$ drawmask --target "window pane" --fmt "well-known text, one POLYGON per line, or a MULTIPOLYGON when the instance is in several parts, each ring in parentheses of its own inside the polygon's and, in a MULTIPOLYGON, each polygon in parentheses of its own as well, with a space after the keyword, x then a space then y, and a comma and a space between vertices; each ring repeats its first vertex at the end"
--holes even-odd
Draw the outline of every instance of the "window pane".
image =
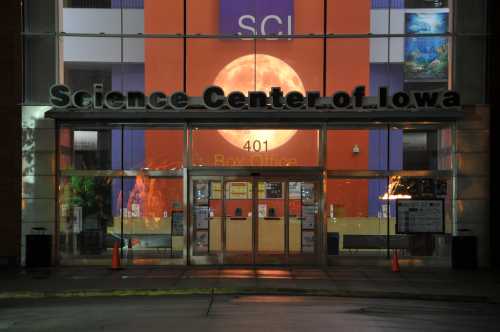
MULTIPOLYGON (((297 91, 305 95, 305 91, 317 91, 323 94, 323 40, 319 39, 297 39, 290 40, 286 39, 270 40, 256 40, 255 74, 256 80, 256 90, 268 93, 272 87, 281 87, 285 96, 288 92, 297 91)), ((246 91, 246 88, 239 91, 246 91)))
POLYGON ((147 34, 179 34, 184 32, 184 0, 155 1, 145 0, 144 3, 143 9, 129 9, 124 11, 124 29, 133 33, 138 33, 140 26, 140 21, 143 21, 143 32, 147 34))
POLYGON ((121 24, 122 11, 120 7, 111 7, 111 0, 102 0, 96 1, 82 0, 78 1, 74 0, 72 1, 65 1, 61 10, 62 15, 60 29, 66 33, 93 33, 97 34, 101 33, 114 34, 118 34, 122 33, 121 24))
POLYGON ((24 70, 25 74, 24 83, 24 97, 26 103, 33 103, 48 104, 49 89, 56 81, 56 39, 53 37, 26 36, 24 40, 24 70))
POLYGON ((123 153, 124 161, 124 169, 129 170, 141 169, 158 170, 173 170, 182 168, 184 151, 184 133, 183 129, 170 129, 160 128, 156 129, 136 128, 126 128, 124 131, 124 149, 123 153))
MULTIPOLYGON (((391 131, 389 138, 388 130, 382 127, 376 127, 368 129, 329 129, 327 135, 327 170, 387 170, 387 165, 389 152, 388 147, 389 141, 392 146, 398 146, 402 140, 402 136, 396 131, 391 131)), ((390 165, 393 170, 399 167, 401 157, 398 158, 397 151, 391 149, 390 165)))
POLYGON ((337 237, 339 245, 339 254, 380 255, 385 255, 387 246, 387 231, 388 213, 390 214, 391 234, 394 234, 395 213, 394 204, 390 204, 388 212, 387 200, 382 199, 387 189, 387 178, 374 179, 327 179, 327 211, 328 219, 327 230, 330 237, 337 237))
MULTIPOLYGON (((138 265, 149 264, 160 264, 164 259, 179 258, 183 257, 185 227, 183 209, 183 185, 182 178, 169 179, 138 176, 134 178, 123 178, 123 237, 127 247, 125 257, 129 258, 129 263, 138 265)), ((120 233, 120 228, 115 227, 114 231, 120 233)))
POLYGON ((24 32, 55 32, 55 18, 56 14, 55 1, 53 0, 23 0, 24 14, 24 32))
POLYGON ((104 91, 117 90, 121 90, 122 84, 122 75, 121 64, 122 58, 120 38, 96 37, 63 37, 62 42, 63 50, 60 58, 64 60, 64 75, 62 78, 62 82, 70 87, 74 91, 81 89, 91 92, 94 84, 104 84, 104 91))
POLYGON ((258 166, 288 167, 309 166, 318 166, 319 130, 271 129, 253 129, 249 130, 231 129, 218 130, 200 129, 192 131, 192 160, 193 166, 225 167, 258 166))
POLYGON ((187 65, 187 94, 193 96, 201 96, 206 87, 214 84, 223 87, 226 93, 239 90, 245 93, 255 90, 255 45, 254 41, 247 40, 221 39, 188 39, 187 44, 187 53, 186 57, 187 65))
MULTIPOLYGON (((142 51, 144 70, 143 68, 144 91, 149 94, 155 91, 161 91, 169 95, 175 92, 184 90, 184 48, 182 39, 167 39, 149 38, 144 40, 125 39, 124 44, 125 48, 124 53, 124 61, 130 64, 136 62, 142 51), (137 57, 136 61, 132 57, 137 57)), ((131 88, 135 81, 133 76, 125 76, 124 80, 125 84, 125 88, 131 88)), ((200 75, 204 71, 200 68, 193 69, 195 75, 199 69, 200 75)), ((135 77, 140 78, 140 74, 138 71, 135 77)), ((140 88, 140 86, 135 86, 135 88, 140 88)))
POLYGON ((390 170, 450 170, 452 166, 452 137, 451 128, 445 127, 440 129, 396 128, 392 128, 390 144, 391 157, 390 170))
POLYGON ((105 177, 84 177, 72 176, 60 178, 59 189, 59 253, 62 264, 68 264, 74 259, 85 259, 86 263, 97 262, 93 259, 105 259, 110 262, 113 245, 116 241, 120 242, 121 234, 115 230, 120 228, 121 220, 120 214, 121 208, 121 200, 115 188, 121 188, 121 179, 105 177))
POLYGON ((121 129, 117 128, 100 128, 84 127, 74 128, 62 127, 59 133, 59 166, 61 170, 120 170, 122 166, 121 154, 122 144, 121 129))
MULTIPOLYGON (((450 178, 392 177, 390 180, 391 196, 405 196, 414 200, 443 200, 444 206, 443 226, 444 234, 431 234, 427 233, 413 234, 405 234, 408 238, 407 248, 400 251, 401 257, 431 256, 449 259, 450 253, 451 238, 450 235, 453 229, 452 214, 452 182, 450 178)), ((391 224, 391 234, 396 232, 396 224, 391 224)))

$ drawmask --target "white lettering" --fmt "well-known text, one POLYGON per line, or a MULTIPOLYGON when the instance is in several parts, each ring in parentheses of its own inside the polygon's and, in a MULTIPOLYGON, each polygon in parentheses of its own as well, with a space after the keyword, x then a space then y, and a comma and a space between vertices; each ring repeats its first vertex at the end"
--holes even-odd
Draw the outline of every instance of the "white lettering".
MULTIPOLYGON (((240 17, 238 21, 238 24, 241 29, 250 31, 253 34, 251 35, 256 35, 257 33, 256 29, 252 26, 244 24, 244 20, 250 19, 249 20, 254 24, 254 26, 256 21, 254 16, 250 15, 244 15, 240 17)), ((242 32, 238 32, 238 35, 242 35, 243 34, 242 32)))
MULTIPOLYGON (((266 29, 265 29, 267 22, 271 20, 274 20, 279 23, 278 24, 282 25, 283 23, 283 22, 279 16, 275 15, 268 15, 262 20, 261 25, 261 31, 262 35, 266 35, 266 29)), ((281 31, 277 33, 279 34, 277 35, 282 35, 282 31, 281 31)))

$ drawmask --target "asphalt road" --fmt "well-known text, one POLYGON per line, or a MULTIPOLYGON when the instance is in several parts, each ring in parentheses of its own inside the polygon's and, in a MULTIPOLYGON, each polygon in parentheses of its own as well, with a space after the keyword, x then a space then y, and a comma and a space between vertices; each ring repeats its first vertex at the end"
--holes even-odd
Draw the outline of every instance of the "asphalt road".
POLYGON ((313 297, 265 296, 216 296, 211 307, 209 296, 184 296, 182 297, 135 297, 113 298, 88 298, 0 301, 0 331, 86 331, 191 331, 195 332, 224 331, 298 331, 302 332, 323 331, 459 331, 500 331, 500 305, 469 303, 451 303, 424 301, 313 297))

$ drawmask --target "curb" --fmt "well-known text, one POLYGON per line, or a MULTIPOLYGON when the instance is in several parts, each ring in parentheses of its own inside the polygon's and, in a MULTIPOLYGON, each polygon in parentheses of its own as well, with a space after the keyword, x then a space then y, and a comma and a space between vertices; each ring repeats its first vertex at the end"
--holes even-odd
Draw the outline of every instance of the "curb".
POLYGON ((448 295, 440 294, 423 294, 391 292, 352 291, 342 290, 306 289, 270 288, 185 288, 183 289, 144 289, 122 290, 101 290, 97 289, 89 290, 76 290, 45 292, 19 291, 17 292, 0 292, 0 300, 46 299, 81 298, 120 297, 132 297, 136 296, 143 297, 191 296, 216 294, 214 295, 266 295, 299 296, 336 297, 357 298, 371 298, 390 299, 456 302, 500 304, 500 300, 485 296, 448 295))

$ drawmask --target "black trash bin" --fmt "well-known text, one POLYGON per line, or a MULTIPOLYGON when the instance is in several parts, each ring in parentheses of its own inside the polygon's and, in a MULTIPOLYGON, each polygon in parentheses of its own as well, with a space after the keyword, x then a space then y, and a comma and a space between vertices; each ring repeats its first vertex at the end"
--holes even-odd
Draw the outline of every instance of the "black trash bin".
POLYGON ((339 255, 339 233, 337 232, 330 232, 328 233, 327 234, 327 251, 328 255, 339 255))
POLYGON ((44 234, 45 232, 45 228, 33 228, 33 231, 39 234, 34 234, 26 235, 26 267, 51 267, 51 256, 52 240, 52 236, 44 234))
POLYGON ((461 236, 454 236, 452 239, 452 267, 455 269, 476 269, 478 265, 477 260, 477 238, 474 236, 465 235, 461 236))

